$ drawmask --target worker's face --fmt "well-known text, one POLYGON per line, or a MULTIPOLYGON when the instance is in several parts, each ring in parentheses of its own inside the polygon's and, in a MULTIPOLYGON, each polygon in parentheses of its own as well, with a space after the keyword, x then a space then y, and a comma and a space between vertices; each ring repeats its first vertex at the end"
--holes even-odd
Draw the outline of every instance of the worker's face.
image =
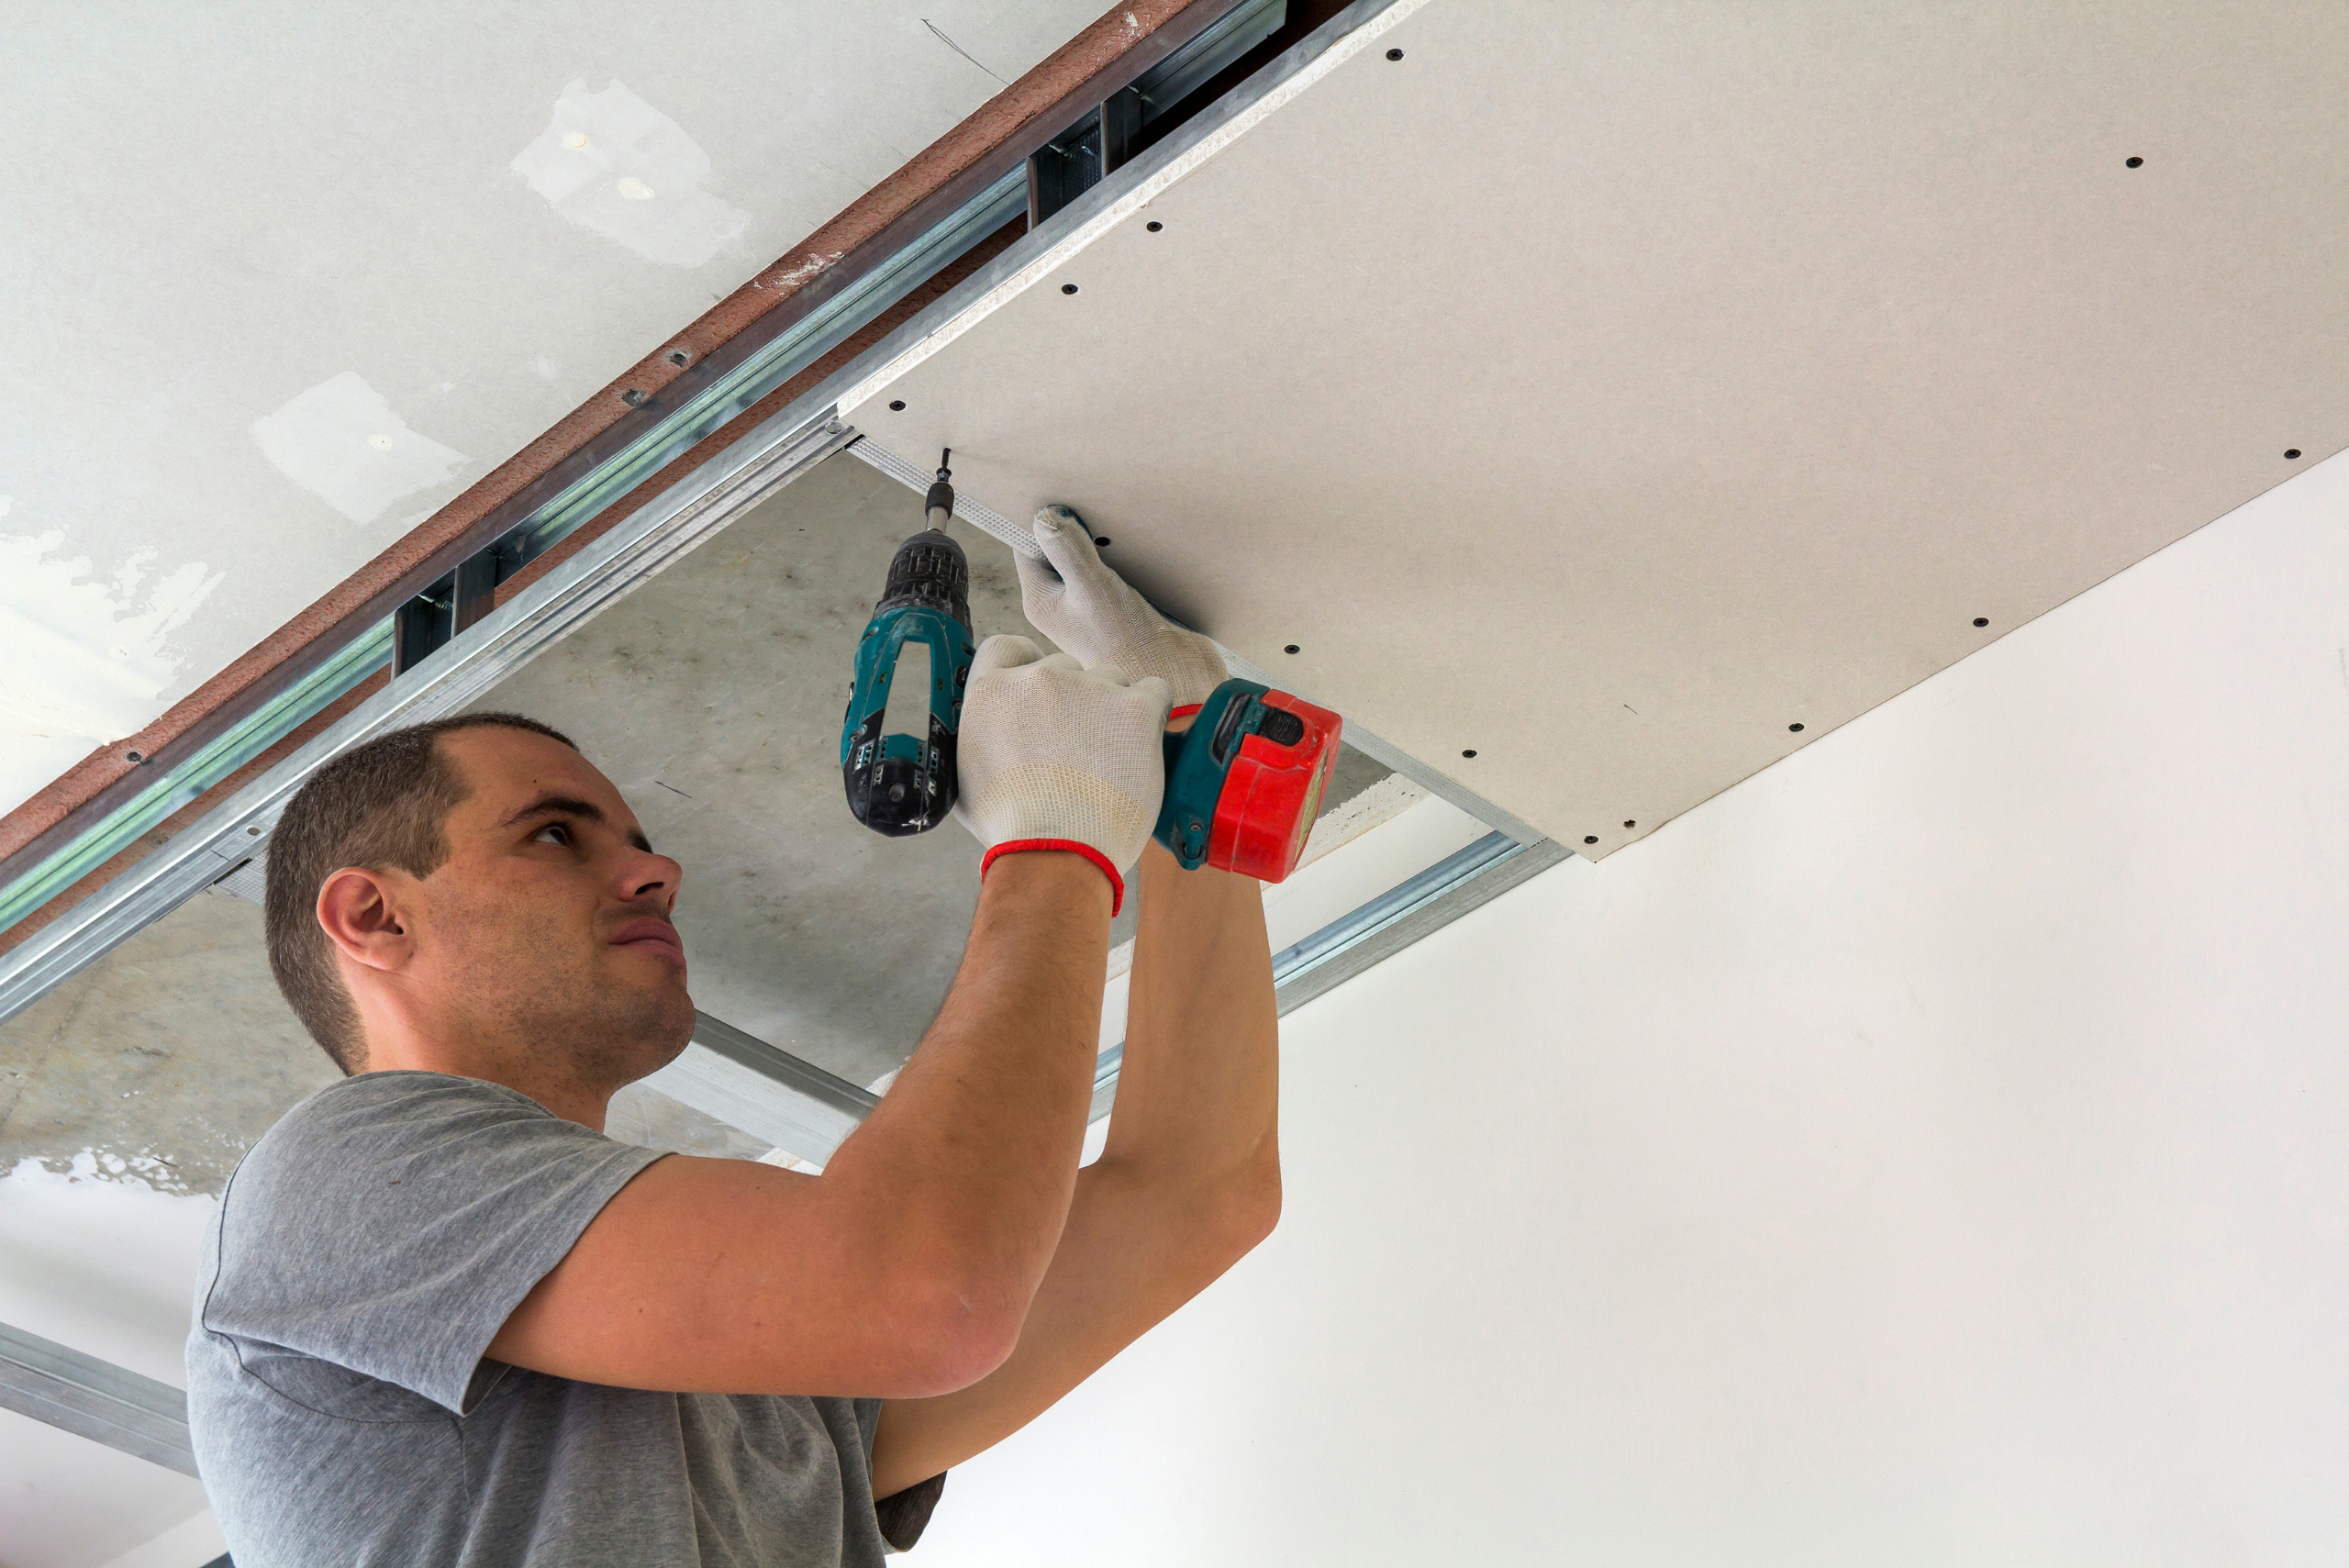
POLYGON ((418 948, 445 1010, 478 1030, 605 1092, 657 1070, 682 1051, 694 1026, 683 944, 670 920, 683 874, 677 862, 653 852, 631 811, 610 782, 570 747, 527 731, 486 726, 442 736, 439 743, 467 781, 470 792, 444 824, 450 857, 418 887, 428 901, 429 940, 418 948))

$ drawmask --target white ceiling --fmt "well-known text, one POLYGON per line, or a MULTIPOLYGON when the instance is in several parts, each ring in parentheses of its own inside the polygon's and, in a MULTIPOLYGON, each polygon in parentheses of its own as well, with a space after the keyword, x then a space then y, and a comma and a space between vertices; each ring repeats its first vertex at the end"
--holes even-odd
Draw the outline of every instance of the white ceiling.
POLYGON ((1403 0, 1380 17, 1390 28, 1170 184, 1138 162, 1130 212, 1116 206, 843 399, 843 414, 914 460, 951 444, 958 486, 1009 517, 1065 501, 1117 542, 1110 558, 1219 639, 1560 840, 1599 857, 2349 443, 2349 6, 1987 4, 1920 8, 1838 0, 1762 7, 1403 0))
POLYGON ((0 354, 18 389, 0 432, 0 810, 13 806, 97 745, 138 728, 827 220, 1095 18, 1104 0, 878 0, 855 6, 583 0, 563 6, 273 4, 216 6, 11 4, 0 28, 0 354))

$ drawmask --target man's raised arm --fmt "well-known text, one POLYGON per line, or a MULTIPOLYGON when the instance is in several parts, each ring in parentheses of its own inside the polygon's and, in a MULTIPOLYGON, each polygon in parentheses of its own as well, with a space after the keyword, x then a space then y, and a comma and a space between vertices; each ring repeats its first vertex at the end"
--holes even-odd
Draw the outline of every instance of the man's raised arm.
MULTIPOLYGON (((874 1493, 882 1497, 946 1469, 1017 1430, 1208 1284, 1270 1232, 1279 1213, 1277 1019, 1261 888, 1252 879, 1210 869, 1185 871, 1155 843, 1143 851, 1141 913, 1117 1105, 1102 1158, 1080 1173, 1062 1239, 1009 1360, 980 1383, 941 1397, 894 1399, 885 1405, 872 1458, 874 1493)), ((1208 639, 1167 622, 1098 558, 1087 529, 1060 508, 1046 508, 1035 524, 1044 558, 1019 560, 1028 617, 1085 663, 1166 680, 1179 713, 1202 700, 1226 676, 1221 656, 1208 639)))
POLYGON ((582 1381, 672 1391, 918 1396, 960 1388, 985 1375, 1011 1352, 1067 1218, 1089 1100, 1111 910, 1157 812, 1164 684, 1084 672, 1065 655, 1043 660, 1025 639, 995 638, 981 648, 970 683, 962 742, 963 818, 990 848, 970 947, 940 1017, 886 1099, 815 1177, 743 1162, 666 1157, 629 1182, 510 1317, 488 1350, 498 1360, 582 1381))

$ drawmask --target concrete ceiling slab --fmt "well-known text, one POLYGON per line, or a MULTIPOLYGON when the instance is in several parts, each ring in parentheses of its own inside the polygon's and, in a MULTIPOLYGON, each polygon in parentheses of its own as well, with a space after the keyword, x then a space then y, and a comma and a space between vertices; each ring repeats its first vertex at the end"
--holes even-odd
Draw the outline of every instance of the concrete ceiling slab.
MULTIPOLYGON (((495 687, 473 708, 518 710, 562 728, 620 788, 656 846, 686 867, 676 918, 687 944, 694 996, 702 1010, 855 1084, 868 1084, 902 1064, 934 1015, 959 962, 978 892, 978 844, 955 824, 911 839, 887 840, 859 826, 845 806, 837 749, 855 650, 896 544, 923 525, 918 494, 845 453, 828 460, 495 687)), ((1015 633, 1052 646, 1022 616, 1010 550, 959 519, 952 528, 972 562, 971 607, 977 634, 1015 633)), ((1376 764, 1351 751, 1323 806, 1325 817, 1386 775, 1376 764)), ((1128 910, 1112 941, 1130 937, 1135 911, 1128 910)))
POLYGON ((399 6, 161 7, 107 3, 14 9, 0 68, 0 360, 38 390, 0 428, 0 810, 14 805, 100 743, 137 729, 563 416, 1094 20, 1102 0, 641 5, 603 0, 544 8, 421 1, 399 6))
MULTIPOLYGON (((896 542, 921 525, 919 494, 845 454, 821 464, 490 690, 474 708, 518 710, 562 728, 616 781, 657 845, 687 868, 678 916, 701 1008, 856 1084, 869 1084, 903 1064, 930 1022, 960 960, 978 891, 976 842, 952 825, 911 840, 885 840, 856 825, 842 798, 836 751, 852 655, 896 542)), ((337 1075, 279 997, 264 955, 257 861, 247 863, 0 1025, 0 1177, 24 1159, 182 1194, 217 1193, 243 1151, 291 1105, 337 1075)), ((1348 749, 1332 777, 1304 869, 1266 900, 1275 949, 1299 939, 1476 837, 1484 828, 1348 749)), ((616 1098, 608 1131, 630 1142, 700 1154, 757 1157, 769 1144, 640 1084, 616 1098)), ((955 524, 973 563, 976 629, 1041 637, 1021 618, 1010 553, 997 539, 955 524)), ((1105 1014, 1106 1046, 1122 1038, 1122 994, 1105 1014)), ((1111 940, 1130 940, 1138 910, 1130 905, 1111 940)), ((1112 952, 1113 983, 1130 954, 1112 952)))
MULTIPOLYGON (((656 847, 686 868, 675 918, 687 945, 695 1000, 703 1010, 852 1082, 864 1084, 905 1061, 951 983, 977 897, 979 846, 956 825, 907 840, 887 840, 858 825, 845 805, 837 750, 854 651, 897 542, 922 526, 919 496, 852 457, 830 459, 495 687, 473 708, 518 710, 562 728, 622 791, 656 847)), ((1042 639, 1019 615, 1019 590, 1008 550, 958 521, 953 529, 973 561, 971 607, 980 635, 1011 630, 1042 639)))
POLYGON ((1336 48, 1342 61, 1169 183, 1148 159, 1101 192, 1053 250, 852 389, 841 412, 902 453, 954 448, 958 484, 1007 516, 1061 499, 1117 539, 1120 562, 1168 607, 1563 841, 1601 856, 2349 442, 2349 9, 2318 5, 1885 6, 1839 0, 1764 7, 1403 1, 1336 48))

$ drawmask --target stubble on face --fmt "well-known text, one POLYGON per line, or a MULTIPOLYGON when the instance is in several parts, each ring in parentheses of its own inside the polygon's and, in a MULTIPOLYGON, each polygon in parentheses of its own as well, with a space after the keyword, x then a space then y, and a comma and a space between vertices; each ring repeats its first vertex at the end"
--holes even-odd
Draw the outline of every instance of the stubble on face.
POLYGON ((659 986, 627 983, 611 972, 607 933, 620 921, 662 912, 642 905, 585 924, 577 910, 480 886, 459 885, 444 899, 436 899, 436 915, 449 950, 447 969, 451 982, 472 998, 483 1029, 525 1051, 529 1067, 604 1093, 648 1075, 679 1056, 691 1036, 695 1013, 682 979, 659 986))
POLYGON ((608 939, 629 920, 669 917, 665 895, 620 903, 596 870, 516 862, 507 855, 513 829, 483 829, 478 819, 485 808, 491 818, 546 790, 598 801, 618 825, 626 805, 601 773, 559 743, 520 732, 487 729, 448 738, 458 766, 468 775, 471 798, 451 816, 452 854, 426 884, 441 978, 475 1038, 498 1041, 522 1073, 603 1095, 657 1071, 684 1051, 696 1018, 682 971, 666 959, 615 948, 608 939))

